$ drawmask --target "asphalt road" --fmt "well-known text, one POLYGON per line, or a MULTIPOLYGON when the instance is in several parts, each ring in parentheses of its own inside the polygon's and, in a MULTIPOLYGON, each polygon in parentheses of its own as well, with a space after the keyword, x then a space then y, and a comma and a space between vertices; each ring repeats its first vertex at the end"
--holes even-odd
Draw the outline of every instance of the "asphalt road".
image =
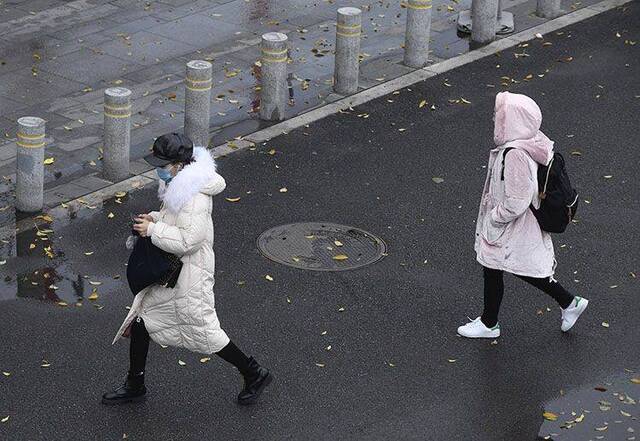
MULTIPOLYGON (((271 369, 277 378, 256 407, 239 408, 234 401, 241 383, 236 371, 216 358, 200 364, 200 354, 152 346, 147 370, 148 400, 139 406, 105 407, 99 403, 100 394, 121 382, 127 367, 127 345, 109 345, 131 299, 124 283, 112 277, 123 273, 128 251, 123 247, 130 213, 149 211, 157 207, 153 189, 139 191, 99 209, 83 209, 72 222, 54 221, 51 245, 57 257, 49 262, 42 257, 43 242, 29 250, 33 232, 18 237, 19 258, 10 258, 2 270, 4 299, 0 304, 0 370, 12 374, 0 377, 0 420, 0 440, 122 440, 242 440, 460 440, 515 441, 536 439, 548 404, 566 392, 592 387, 613 376, 628 375, 624 369, 638 369, 638 325, 640 257, 638 251, 639 167, 640 46, 630 42, 640 40, 640 5, 637 1, 514 49, 481 60, 280 137, 253 151, 240 152, 218 161, 229 188, 215 203, 217 270, 216 301, 222 324, 235 342, 271 369), (591 299, 589 310, 568 335, 560 333, 560 312, 550 299, 512 278, 507 278, 501 321, 503 336, 495 343, 457 338, 455 328, 480 313, 482 278, 473 250, 474 224, 492 137, 492 105, 503 76, 516 79, 507 89, 533 97, 544 111, 543 129, 567 159, 570 173, 582 195, 578 222, 555 240, 559 265, 557 278, 574 292, 591 299), (386 259, 356 271, 322 273, 299 270, 274 263, 259 255, 255 243, 259 234, 272 226, 299 221, 329 221, 359 227, 381 236, 390 248, 386 259), (45 265, 54 273, 64 300, 75 290, 87 298, 96 280, 99 298, 80 307, 7 295, 21 271, 22 296, 42 296, 36 281, 45 265), (226 202, 225 198, 242 197, 238 203, 226 202), (448 102, 463 98, 472 104, 448 102)), ((596 426, 610 417, 592 412, 583 424, 596 426)), ((618 441, 613 430, 589 433, 618 441)), ((572 439, 570 428, 556 439, 572 439)))

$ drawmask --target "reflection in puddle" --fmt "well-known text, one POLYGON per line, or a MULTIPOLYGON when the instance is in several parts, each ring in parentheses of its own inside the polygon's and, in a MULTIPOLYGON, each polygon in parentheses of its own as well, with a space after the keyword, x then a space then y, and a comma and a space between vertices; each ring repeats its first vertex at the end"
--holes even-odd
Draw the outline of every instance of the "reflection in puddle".
POLYGON ((72 241, 61 236, 55 231, 67 225, 72 219, 88 217, 102 210, 92 211, 99 206, 86 203, 75 204, 70 204, 65 211, 65 216, 55 219, 48 215, 40 215, 40 225, 33 224, 34 228, 16 234, 15 209, 13 224, 4 225, 0 231, 0 301, 19 298, 40 300, 61 306, 82 306, 83 300, 90 300, 95 306, 100 308, 99 301, 101 291, 112 291, 121 281, 118 275, 80 274, 65 254, 65 240, 72 241))
POLYGON ((539 432, 539 440, 554 440, 581 441, 592 440, 629 441, 640 440, 640 425, 638 421, 640 410, 638 403, 640 396, 640 375, 637 371, 625 370, 625 374, 615 377, 600 385, 591 386, 568 392, 559 398, 546 403, 544 407, 544 421, 539 432))

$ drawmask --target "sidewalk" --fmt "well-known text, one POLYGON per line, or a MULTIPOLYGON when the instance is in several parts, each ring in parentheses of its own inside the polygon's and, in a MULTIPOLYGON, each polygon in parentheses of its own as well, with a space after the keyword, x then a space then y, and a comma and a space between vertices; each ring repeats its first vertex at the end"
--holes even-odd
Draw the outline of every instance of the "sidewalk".
POLYGON ((143 405, 107 409, 99 404, 100 393, 119 382, 126 369, 127 345, 109 345, 131 299, 122 279, 128 253, 123 244, 131 214, 156 208, 155 187, 150 184, 96 206, 71 207, 45 227, 0 240, 0 324, 0 373, 0 413, 0 439, 198 440, 212 438, 228 440, 423 440, 520 441, 560 432, 552 439, 576 441, 603 435, 609 440, 627 439, 629 426, 638 434, 638 407, 623 399, 638 398, 637 374, 638 242, 636 235, 640 188, 637 178, 638 142, 640 2, 634 2, 427 80, 219 160, 219 169, 229 186, 215 201, 216 298, 222 325, 236 342, 274 371, 276 380, 258 405, 244 410, 233 403, 240 384, 237 374, 214 358, 203 364, 198 354, 152 346, 147 371, 149 398, 143 405), (495 93, 502 90, 528 94, 539 103, 544 115, 543 129, 565 156, 571 176, 582 197, 578 220, 567 232, 554 238, 559 264, 557 279, 571 290, 590 299, 590 308, 569 335, 560 333, 560 313, 550 299, 509 277, 501 317, 502 336, 496 343, 456 338, 455 328, 482 308, 481 275, 473 251, 474 224, 492 136, 492 112, 495 93), (280 265, 264 258, 256 249, 256 237, 274 226, 303 221, 334 222, 361 228, 381 237, 388 244, 387 257, 372 265, 346 272, 311 272, 280 265), (571 428, 559 428, 583 413, 586 417, 571 428), (545 410, 558 415, 557 421, 542 423, 545 410), (604 411, 598 401, 615 402, 604 411), (592 396, 596 385, 607 391, 592 396))
MULTIPOLYGON (((254 62, 258 59, 260 35, 268 31, 285 32, 289 37, 292 50, 289 81, 295 96, 289 114, 294 115, 337 99, 331 92, 335 11, 342 5, 363 7, 363 26, 361 87, 367 88, 411 71, 400 64, 404 39, 405 13, 398 0, 362 1, 244 0, 165 0, 161 1, 119 0, 108 2, 94 0, 54 1, 6 0, 0 3, 0 176, 11 177, 15 172, 15 120, 21 116, 32 115, 46 118, 48 136, 47 157, 55 158, 55 162, 45 168, 46 206, 52 206, 110 185, 101 178, 102 114, 103 89, 119 84, 133 90, 132 151, 132 172, 141 173, 147 165, 137 160, 146 153, 154 138, 160 134, 181 129, 184 116, 183 78, 186 61, 205 58, 214 64, 214 86, 211 125, 212 145, 218 145, 263 127, 254 111, 259 102, 254 62)), ((432 47, 434 62, 468 52, 468 41, 456 35, 455 22, 458 11, 470 8, 470 0, 433 2, 432 47)), ((516 15, 516 32, 546 21, 534 16, 535 0, 507 0, 504 8, 516 15)), ((598 0, 564 1, 562 6, 568 11, 588 6, 598 0)), ((0 203, 12 204, 11 194, 1 194, 0 203)), ((3 193, 12 188, 6 184, 0 188, 3 193)))

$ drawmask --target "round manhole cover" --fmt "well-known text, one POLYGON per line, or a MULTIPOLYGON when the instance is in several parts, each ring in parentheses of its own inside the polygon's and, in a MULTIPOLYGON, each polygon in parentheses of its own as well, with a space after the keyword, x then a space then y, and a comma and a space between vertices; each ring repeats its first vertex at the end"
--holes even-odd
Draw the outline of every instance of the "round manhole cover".
POLYGON ((358 268, 375 262, 386 256, 386 244, 379 238, 370 233, 357 228, 329 223, 315 222, 283 225, 273 228, 260 235, 257 242, 258 248, 264 256, 274 261, 290 266, 303 269, 321 271, 338 271, 358 268))

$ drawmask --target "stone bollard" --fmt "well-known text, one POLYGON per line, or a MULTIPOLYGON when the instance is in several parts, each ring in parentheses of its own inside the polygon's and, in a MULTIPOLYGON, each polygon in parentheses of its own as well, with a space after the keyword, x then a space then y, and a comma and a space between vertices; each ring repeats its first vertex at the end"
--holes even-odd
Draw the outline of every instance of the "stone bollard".
POLYGON ((407 10, 407 19, 405 35, 404 64, 409 67, 418 69, 427 65, 428 58, 430 31, 431 26, 432 4, 431 0, 408 0, 406 4, 407 10))
POLYGON ((262 34, 261 57, 262 67, 260 109, 260 118, 264 120, 271 121, 284 120, 285 116, 287 85, 286 85, 288 53, 287 44, 288 38, 285 34, 274 32, 262 34))
POLYGON ((105 178, 113 182, 117 182, 126 179, 130 176, 130 143, 131 91, 125 88, 119 87, 107 88, 104 93, 104 123, 103 146, 104 154, 103 165, 103 170, 105 178))
POLYGON ((556 18, 563 14, 564 11, 561 10, 561 0, 537 0, 536 15, 540 17, 545 18, 551 19, 556 18))
POLYGON ((361 26, 361 10, 353 7, 344 7, 337 10, 336 48, 335 61, 334 84, 334 89, 338 94, 347 95, 356 93, 358 89, 359 73, 359 61, 361 26))
POLYGON ((23 212, 37 212, 42 210, 44 198, 43 192, 44 180, 44 157, 45 135, 45 120, 35 117, 23 117, 18 119, 17 147, 16 193, 16 208, 23 212))
POLYGON ((473 0, 471 12, 472 20, 472 27, 471 38, 472 42, 483 44, 489 43, 495 39, 497 27, 497 20, 499 5, 499 0, 473 0))
POLYGON ((187 63, 185 83, 186 87, 185 94, 185 113, 184 132, 187 137, 189 137, 195 146, 208 147, 209 141, 209 132, 211 101, 212 77, 212 64, 206 61, 200 60, 195 60, 187 63))

